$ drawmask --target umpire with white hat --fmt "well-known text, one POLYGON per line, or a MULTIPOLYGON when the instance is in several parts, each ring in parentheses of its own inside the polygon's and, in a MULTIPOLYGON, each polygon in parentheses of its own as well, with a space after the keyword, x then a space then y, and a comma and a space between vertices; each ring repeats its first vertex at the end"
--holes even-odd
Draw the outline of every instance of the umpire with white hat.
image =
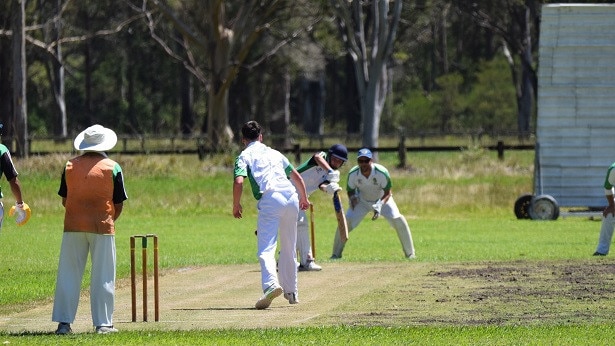
POLYGON ((74 148, 85 153, 69 160, 64 167, 58 193, 62 198, 62 204, 65 208, 64 227, 58 267, 52 320, 59 323, 55 333, 62 335, 72 333, 71 325, 75 318, 79 301, 83 276, 89 253, 91 261, 90 298, 92 320, 96 333, 103 334, 117 332, 113 325, 113 317, 115 298, 116 258, 115 235, 115 222, 123 211, 123 203, 127 198, 124 186, 123 172, 119 164, 109 158, 105 152, 112 149, 117 144, 117 136, 114 131, 99 125, 92 125, 82 132, 74 139, 74 148))

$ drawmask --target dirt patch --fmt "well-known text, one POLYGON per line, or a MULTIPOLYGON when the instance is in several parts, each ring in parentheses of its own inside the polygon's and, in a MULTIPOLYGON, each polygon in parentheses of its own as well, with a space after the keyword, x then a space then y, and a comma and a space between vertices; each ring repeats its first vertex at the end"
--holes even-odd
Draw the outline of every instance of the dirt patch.
POLYGON ((452 324, 463 322, 481 324, 518 324, 522 325, 539 324, 573 324, 603 321, 608 321, 615 311, 610 303, 615 296, 615 267, 611 261, 591 260, 592 261, 520 262, 501 264, 489 264, 467 268, 457 267, 442 271, 431 271, 429 275, 449 282, 461 282, 466 286, 465 293, 453 297, 458 303, 469 307, 470 316, 465 317, 458 314, 452 314, 447 321, 452 324))
MULTIPOLYGON (((615 296, 615 264, 609 259, 594 259, 585 261, 479 263, 442 265, 417 261, 391 263, 369 263, 322 262, 322 272, 299 272, 300 304, 290 305, 282 298, 276 299, 268 310, 254 310, 254 304, 260 296, 260 274, 258 265, 227 265, 186 268, 165 271, 160 278, 160 322, 154 322, 153 300, 150 281, 149 322, 131 323, 130 288, 126 281, 118 283, 115 320, 117 328, 124 330, 142 329, 175 330, 226 328, 262 328, 337 325, 368 325, 391 326, 426 325, 522 325, 595 323, 610 321, 615 313, 615 306, 611 303, 615 296)), ((0 330, 11 332, 52 332, 56 325, 51 320, 51 303, 0 318, 0 330)), ((83 295, 73 330, 77 332, 92 331, 89 309, 89 296, 83 295)), ((139 294, 137 307, 138 319, 142 320, 141 296, 139 294)))

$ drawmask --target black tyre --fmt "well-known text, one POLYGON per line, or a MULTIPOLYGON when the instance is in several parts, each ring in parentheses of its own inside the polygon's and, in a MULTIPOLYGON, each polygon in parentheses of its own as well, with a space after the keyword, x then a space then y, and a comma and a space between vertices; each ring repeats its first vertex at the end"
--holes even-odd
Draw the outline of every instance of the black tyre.
POLYGON ((539 195, 532 200, 529 210, 529 214, 532 220, 556 220, 559 216, 560 212, 559 205, 553 197, 549 195, 539 195))
POLYGON ((525 195, 521 195, 516 201, 514 205, 514 212, 517 218, 520 219, 530 219, 530 217, 529 210, 533 196, 534 195, 526 194, 525 195))

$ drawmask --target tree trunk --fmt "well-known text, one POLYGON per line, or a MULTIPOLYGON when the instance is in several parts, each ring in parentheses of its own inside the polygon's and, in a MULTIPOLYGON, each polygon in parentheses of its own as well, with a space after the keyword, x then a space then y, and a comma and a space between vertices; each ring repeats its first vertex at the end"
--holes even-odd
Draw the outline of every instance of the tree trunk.
POLYGON ((207 107, 208 111, 207 118, 207 139, 209 142, 212 149, 219 152, 225 148, 229 148, 233 138, 233 134, 232 131, 228 125, 228 89, 224 88, 220 90, 214 90, 214 88, 210 88, 208 94, 208 103, 207 107))
MULTIPOLYGON (((231 54, 231 45, 232 35, 231 31, 223 28, 218 34, 216 43, 212 45, 212 50, 210 53, 210 63, 212 76, 210 80, 208 91, 207 137, 214 151, 221 151, 226 148, 230 148, 234 136, 232 131, 229 126, 228 103, 228 97, 230 85, 230 74, 234 80, 237 67, 230 66, 231 54)), ((217 16, 223 16, 219 12, 217 16)))
POLYGON ((353 61, 350 56, 350 54, 347 54, 344 63, 346 82, 341 93, 343 101, 342 101, 345 106, 344 112, 348 115, 344 118, 347 123, 347 129, 348 133, 359 133, 362 131, 363 115, 361 109, 358 84, 359 82, 358 77, 353 69, 353 61))
POLYGON ((15 0, 14 7, 16 10, 14 11, 12 27, 13 33, 13 117, 14 121, 13 124, 15 129, 14 133, 17 141, 16 157, 28 157, 29 153, 29 149, 27 123, 26 77, 26 69, 25 36, 24 32, 25 24, 25 0, 15 0))
POLYGON ((349 3, 345 0, 334 0, 334 6, 341 21, 344 22, 342 35, 347 45, 347 49, 353 61, 363 124, 363 130, 362 146, 375 148, 378 146, 379 126, 382 113, 387 94, 388 77, 387 72, 387 62, 391 56, 402 9, 402 0, 394 0, 389 12, 389 0, 378 0, 365 5, 361 0, 353 0, 349 3), (364 14, 364 7, 369 12, 364 14))
POLYGON ((365 111, 364 117, 363 146, 371 148, 377 148, 379 144, 379 127, 384 105, 388 91, 387 87, 388 83, 388 70, 385 64, 378 64, 381 71, 379 74, 375 74, 368 84, 363 98, 361 102, 362 107, 365 111))
POLYGON ((270 125, 271 132, 275 135, 272 142, 272 147, 279 149, 289 148, 290 144, 288 134, 288 130, 290 123, 290 111, 289 107, 290 93, 290 74, 286 71, 282 73, 275 73, 273 82, 277 86, 273 88, 272 93, 272 97, 270 101, 271 114, 270 125), (279 84, 282 87, 277 87, 279 84))
POLYGON ((180 128, 182 135, 188 136, 193 133, 195 122, 193 107, 194 99, 194 93, 193 80, 191 74, 187 70, 182 68, 180 71, 180 87, 181 113, 180 128))
POLYGON ((530 126, 534 93, 531 75, 531 63, 532 59, 531 50, 530 17, 530 11, 528 7, 525 7, 524 28, 525 42, 524 50, 521 54, 521 93, 519 101, 518 130, 520 135, 524 138, 530 137, 530 126))
MULTIPOLYGON (((12 93, 10 72, 11 66, 11 52, 12 54, 11 43, 9 40, 0 40, 0 114, 5 114, 7 115, 12 114, 12 93)), ((6 117, 2 122, 3 128, 0 128, 0 134, 2 139, 2 143, 10 147, 8 142, 4 141, 13 134, 11 130, 12 126, 11 117, 6 117)))
MULTIPOLYGON (((56 44, 54 49, 55 59, 51 58, 51 69, 50 80, 51 82, 55 100, 58 107, 54 133, 57 136, 64 138, 68 137, 67 128, 67 118, 65 96, 65 80, 64 76, 65 72, 63 62, 61 43, 56 44)), ((52 30, 52 41, 59 41, 61 36, 62 24, 61 18, 62 2, 61 0, 57 0, 54 8, 56 18, 52 30)))
POLYGON ((91 42, 89 39, 84 45, 84 79, 85 83, 84 88, 84 93, 85 97, 84 102, 84 107, 86 111, 86 117, 88 125, 93 125, 93 121, 92 116, 93 112, 92 87, 92 75, 93 71, 91 55, 91 42))

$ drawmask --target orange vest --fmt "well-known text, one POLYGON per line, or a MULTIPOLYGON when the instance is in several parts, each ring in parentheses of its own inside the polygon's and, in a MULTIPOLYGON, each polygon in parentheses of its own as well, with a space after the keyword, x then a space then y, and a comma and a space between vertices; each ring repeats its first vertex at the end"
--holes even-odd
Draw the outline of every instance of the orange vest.
POLYGON ((115 209, 113 201, 115 161, 100 155, 86 154, 68 161, 65 168, 65 175, 67 190, 67 195, 65 207, 64 232, 87 232, 101 234, 115 234, 114 219, 115 209))

